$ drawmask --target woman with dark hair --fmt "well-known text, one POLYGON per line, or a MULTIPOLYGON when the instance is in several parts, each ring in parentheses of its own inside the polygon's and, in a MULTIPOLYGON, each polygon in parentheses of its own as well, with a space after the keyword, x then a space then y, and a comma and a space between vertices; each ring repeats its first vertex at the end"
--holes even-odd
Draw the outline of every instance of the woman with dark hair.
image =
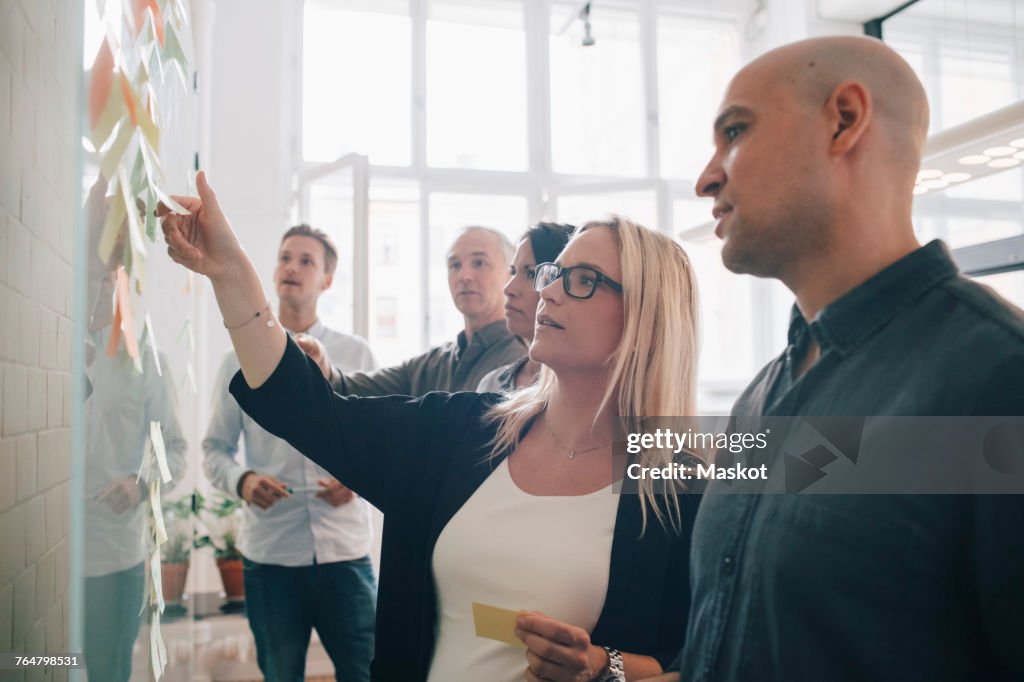
MULTIPOLYGON (((510 277, 504 288, 506 323, 509 332, 520 339, 524 346, 529 347, 534 337, 536 311, 540 296, 533 286, 536 267, 540 263, 554 262, 576 229, 573 225, 544 222, 539 222, 524 233, 518 240, 514 257, 509 269, 510 277)), ((526 354, 510 364, 495 369, 483 377, 477 388, 478 392, 506 392, 534 383, 539 375, 540 365, 526 354)))

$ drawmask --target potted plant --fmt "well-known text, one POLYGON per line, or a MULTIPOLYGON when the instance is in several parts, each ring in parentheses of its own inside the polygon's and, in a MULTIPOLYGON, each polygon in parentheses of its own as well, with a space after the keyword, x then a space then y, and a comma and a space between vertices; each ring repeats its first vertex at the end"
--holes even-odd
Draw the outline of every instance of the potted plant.
POLYGON ((184 592, 193 541, 193 526, 192 495, 187 495, 164 505, 164 522, 168 538, 161 549, 161 562, 162 590, 165 601, 169 604, 180 604, 184 592))
POLYGON ((197 495, 199 501, 197 506, 201 511, 201 519, 208 533, 196 541, 196 547, 213 546, 217 566, 220 572, 226 596, 229 600, 244 600, 244 584, 242 556, 236 544, 241 523, 241 501, 218 491, 212 500, 208 501, 197 495))

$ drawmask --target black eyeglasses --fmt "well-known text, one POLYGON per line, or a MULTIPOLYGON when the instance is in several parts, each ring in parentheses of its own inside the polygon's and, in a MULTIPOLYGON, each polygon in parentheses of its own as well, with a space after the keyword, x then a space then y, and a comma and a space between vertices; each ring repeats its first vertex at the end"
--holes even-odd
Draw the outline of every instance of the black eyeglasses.
POLYGON ((562 279, 565 293, 571 297, 583 300, 591 298, 600 284, 604 283, 618 293, 622 293, 623 289, 620 283, 589 266, 575 266, 564 268, 554 263, 544 263, 538 265, 535 270, 534 289, 539 292, 560 278, 562 279))

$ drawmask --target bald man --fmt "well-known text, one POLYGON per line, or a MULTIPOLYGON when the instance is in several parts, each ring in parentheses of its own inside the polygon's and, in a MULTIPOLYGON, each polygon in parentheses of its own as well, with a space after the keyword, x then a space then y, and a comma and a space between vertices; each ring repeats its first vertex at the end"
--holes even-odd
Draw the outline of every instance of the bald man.
MULTIPOLYGON (((734 406, 736 417, 823 415, 875 416, 1024 415, 1024 313, 960 274, 943 242, 917 243, 911 220, 912 191, 926 136, 929 112, 923 88, 908 65, 883 43, 869 38, 835 37, 803 41, 771 51, 742 69, 731 82, 714 125, 715 153, 698 180, 697 193, 712 198, 724 264, 733 271, 781 280, 795 295, 787 350, 759 373, 734 406)), ((786 681, 1024 680, 1024 497, 1008 495, 729 495, 721 482, 709 484, 693 532, 691 613, 686 644, 678 665, 681 680, 773 680, 786 681)), ((782 458, 772 458, 769 473, 789 473, 782 458)), ((822 457, 820 471, 829 475, 828 457, 822 457)))
POLYGON ((451 299, 464 318, 464 327, 455 340, 433 348, 398 365, 368 373, 356 372, 344 374, 328 364, 322 347, 306 339, 299 344, 319 365, 337 392, 343 395, 374 396, 401 395, 420 396, 432 391, 474 391, 482 378, 496 368, 509 364, 523 355, 523 344, 506 329, 503 290, 514 248, 508 238, 496 229, 471 225, 462 230, 445 255, 451 299))

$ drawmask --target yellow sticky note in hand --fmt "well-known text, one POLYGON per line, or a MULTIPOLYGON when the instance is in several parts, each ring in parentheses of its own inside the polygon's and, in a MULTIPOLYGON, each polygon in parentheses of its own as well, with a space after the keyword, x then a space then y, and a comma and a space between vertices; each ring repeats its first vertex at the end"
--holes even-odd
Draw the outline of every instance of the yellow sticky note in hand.
POLYGON ((526 645, 515 635, 517 617, 527 611, 516 611, 479 603, 473 601, 472 606, 475 629, 477 636, 491 639, 505 643, 521 649, 527 649, 526 645))

